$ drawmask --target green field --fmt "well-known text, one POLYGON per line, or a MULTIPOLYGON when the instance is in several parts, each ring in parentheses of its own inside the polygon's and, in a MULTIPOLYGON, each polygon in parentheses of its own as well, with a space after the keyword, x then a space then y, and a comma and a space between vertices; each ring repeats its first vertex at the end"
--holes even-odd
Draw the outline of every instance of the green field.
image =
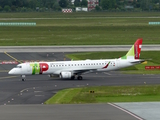
POLYGON ((160 21, 160 18, 116 18, 119 17, 144 17, 148 16, 155 17, 160 17, 159 13, 155 12, 151 13, 144 12, 140 13, 115 13, 117 12, 111 13, 104 12, 98 13, 93 12, 89 13, 78 13, 68 14, 56 13, 51 13, 0 13, 0 22, 36 22, 38 26, 13 26, 8 27, 0 26, 0 45, 3 46, 20 46, 20 45, 24 46, 31 45, 109 45, 113 44, 120 45, 126 44, 129 45, 134 43, 137 38, 144 38, 143 44, 160 44, 160 35, 159 37, 160 30, 158 25, 148 25, 148 22, 155 22, 160 21), (108 17, 117 17, 115 18, 106 18, 108 17), (11 19, 16 17, 17 19, 11 19), (32 19, 34 18, 40 18, 38 19, 32 19), (19 18, 24 18, 20 20, 19 18))
POLYGON ((117 102, 139 102, 156 101, 160 101, 160 85, 145 85, 145 84, 141 86, 109 86, 91 87, 75 88, 67 89, 63 90, 59 92, 54 96, 45 102, 45 104, 67 104, 86 103, 98 103, 117 102), (90 91, 94 91, 94 93, 90 93, 90 91))

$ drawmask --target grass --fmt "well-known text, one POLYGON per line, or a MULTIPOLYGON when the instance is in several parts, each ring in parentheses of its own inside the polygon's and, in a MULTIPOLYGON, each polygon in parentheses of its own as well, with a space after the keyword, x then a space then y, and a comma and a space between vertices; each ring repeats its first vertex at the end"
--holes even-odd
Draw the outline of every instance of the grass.
POLYGON ((0 22, 36 22, 38 26, 16 26, 8 27, 0 26, 0 46, 25 46, 32 45, 30 46, 45 45, 116 45, 120 45, 124 44, 129 45, 133 44, 137 38, 144 38, 143 44, 160 44, 160 37, 159 35, 160 31, 159 26, 153 25, 148 25, 148 22, 153 21, 160 21, 160 18, 104 18, 110 16, 118 17, 129 16, 151 16, 155 17, 160 16, 158 13, 108 13, 104 12, 98 13, 78 13, 68 14, 56 13, 49 13, 1 13, 0 16, 2 18, 29 18, 27 19, 0 19, 0 22), (30 19, 35 17, 40 18, 53 18, 51 19, 30 19))
POLYGON ((25 12, 27 13, 23 12, 25 13, 0 13, 0 18, 65 18, 69 17, 69 18, 86 17, 160 17, 159 12, 76 12, 69 14, 65 14, 61 12, 25 12))
POLYGON ((117 102, 139 102, 156 101, 160 101, 160 85, 144 85, 140 86, 107 86, 93 87, 89 87, 70 89, 66 89, 57 93, 57 94, 48 100, 45 104, 64 104, 83 103, 98 103, 117 102), (94 93, 90 93, 91 90, 95 92, 94 93), (67 94, 63 94, 66 90, 67 94), (76 90, 75 91, 75 92, 72 91, 76 90), (59 97, 56 96, 61 96, 59 97), (68 96, 69 95, 71 96, 68 96))
POLYGON ((118 27, 118 26, 113 27, 97 26, 86 27, 78 26, 67 26, 69 27, 54 26, 48 27, 50 26, 38 26, 36 27, 0 27, 0 45, 3 46, 18 46, 23 45, 21 46, 32 45, 110 45, 114 44, 119 45, 128 44, 130 45, 134 43, 137 38, 143 38, 144 40, 143 44, 160 44, 160 38, 159 33, 160 31, 159 26, 141 27, 135 26, 137 27, 131 26, 122 26, 118 27))
MULTIPOLYGON (((141 54, 141 59, 152 59, 147 61, 147 64, 140 64, 126 68, 121 69, 121 70, 123 73, 134 74, 160 74, 160 70, 145 70, 145 66, 160 66, 160 58, 159 53, 160 55, 160 51, 142 51, 141 54)), ((88 53, 84 53, 70 54, 69 54, 65 56, 67 57, 74 60, 78 60, 93 59, 109 59, 118 58, 125 55, 128 52, 86 52, 88 53)))
POLYGON ((46 101, 45 104, 50 104, 51 102, 58 103, 56 104, 61 103, 67 103, 65 102, 69 103, 71 101, 72 97, 73 97, 80 92, 80 89, 76 89, 72 88, 74 89, 67 89, 59 91, 58 94, 55 95, 53 99, 53 97, 46 101))

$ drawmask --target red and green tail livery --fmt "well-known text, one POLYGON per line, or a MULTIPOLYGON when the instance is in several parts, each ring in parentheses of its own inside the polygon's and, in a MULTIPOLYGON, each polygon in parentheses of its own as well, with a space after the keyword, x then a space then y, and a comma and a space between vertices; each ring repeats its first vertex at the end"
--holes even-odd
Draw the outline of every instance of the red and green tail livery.
POLYGON ((143 39, 139 38, 141 39, 137 39, 137 40, 128 52, 125 56, 121 57, 121 59, 139 59, 140 58, 140 54, 142 46, 142 43, 143 39))

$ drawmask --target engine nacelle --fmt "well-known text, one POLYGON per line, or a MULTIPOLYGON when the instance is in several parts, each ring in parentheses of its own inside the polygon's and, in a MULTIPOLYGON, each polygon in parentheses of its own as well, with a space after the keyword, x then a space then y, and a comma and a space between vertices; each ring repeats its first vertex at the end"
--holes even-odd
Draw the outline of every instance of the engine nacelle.
POLYGON ((63 79, 70 79, 72 77, 72 73, 70 72, 61 72, 60 74, 60 78, 63 79))

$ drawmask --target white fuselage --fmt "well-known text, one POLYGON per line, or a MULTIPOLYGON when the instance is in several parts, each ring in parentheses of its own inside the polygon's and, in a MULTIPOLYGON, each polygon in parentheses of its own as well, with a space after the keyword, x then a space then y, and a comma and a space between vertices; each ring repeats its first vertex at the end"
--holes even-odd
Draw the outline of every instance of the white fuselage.
POLYGON ((90 72, 103 71, 109 71, 116 70, 122 68, 131 66, 136 64, 130 63, 133 61, 139 61, 137 60, 133 60, 125 59, 127 60, 117 59, 106 59, 102 60, 90 60, 72 61, 67 61, 49 62, 40 62, 28 63, 24 63, 17 65, 18 66, 9 71, 9 74, 26 75, 43 74, 53 74, 58 75, 62 72, 72 72, 74 73, 76 71, 80 73, 90 72))

